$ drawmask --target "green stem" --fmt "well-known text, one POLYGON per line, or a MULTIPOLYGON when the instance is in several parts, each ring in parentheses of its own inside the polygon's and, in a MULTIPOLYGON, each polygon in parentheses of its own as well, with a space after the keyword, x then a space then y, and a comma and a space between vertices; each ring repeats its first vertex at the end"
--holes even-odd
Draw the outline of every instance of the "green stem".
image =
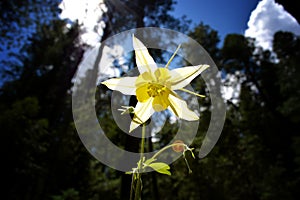
POLYGON ((142 127, 142 131, 141 146, 140 158, 142 161, 144 152, 145 138, 146 126, 144 123, 142 127))
POLYGON ((142 191, 141 184, 141 173, 143 165, 143 155, 144 153, 145 139, 146 126, 147 125, 143 124, 142 129, 141 147, 140 154, 140 158, 138 166, 137 175, 137 181, 135 191, 135 200, 139 200, 141 195, 141 189, 142 191))
POLYGON ((133 172, 132 177, 131 185, 130 194, 130 200, 132 200, 133 196, 132 197, 133 192, 134 178, 135 174, 133 172))
POLYGON ((171 144, 167 146, 165 146, 165 147, 161 149, 156 153, 152 156, 152 159, 154 159, 159 156, 162 152, 169 148, 171 148, 171 147, 180 145, 184 147, 186 147, 186 144, 182 143, 173 143, 175 144, 171 144))

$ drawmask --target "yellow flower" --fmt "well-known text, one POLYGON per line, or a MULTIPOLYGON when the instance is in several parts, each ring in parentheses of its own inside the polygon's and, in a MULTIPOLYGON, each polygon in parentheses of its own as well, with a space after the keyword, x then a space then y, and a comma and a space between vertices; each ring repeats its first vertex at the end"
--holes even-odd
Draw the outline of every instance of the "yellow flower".
POLYGON ((158 68, 156 64, 143 43, 134 36, 133 37, 133 45, 135 52, 136 62, 140 75, 136 77, 131 77, 113 78, 103 82, 102 83, 112 90, 117 90, 126 95, 136 95, 138 102, 134 109, 134 117, 130 125, 130 132, 148 120, 154 112, 159 112, 168 109, 178 117, 190 121, 198 120, 199 118, 196 114, 187 107, 187 103, 183 100, 180 97, 174 90, 180 90, 199 96, 203 97, 203 96, 183 88, 186 86, 196 77, 202 72, 210 66, 208 65, 202 65, 185 67, 169 70, 168 67, 170 63, 179 49, 179 46, 164 68, 158 68))

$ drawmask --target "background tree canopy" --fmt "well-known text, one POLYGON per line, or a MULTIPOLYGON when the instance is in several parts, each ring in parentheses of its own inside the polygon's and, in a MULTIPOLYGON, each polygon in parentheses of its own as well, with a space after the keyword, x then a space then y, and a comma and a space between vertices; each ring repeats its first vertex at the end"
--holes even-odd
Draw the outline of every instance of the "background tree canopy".
MULTIPOLYGON (((131 1, 106 1, 108 10, 105 15, 106 25, 103 33, 102 40, 123 30, 146 26, 165 27, 185 33, 199 42, 210 54, 221 71, 225 86, 235 89, 238 95, 227 100, 227 112, 225 125, 221 137, 212 152, 203 159, 187 157, 194 173, 189 174, 182 158, 171 165, 172 176, 157 175, 153 172, 143 176, 143 199, 229 199, 234 200, 239 199, 286 200, 299 199, 300 169, 300 37, 288 32, 279 31, 274 36, 272 52, 254 46, 254 39, 235 34, 227 35, 221 47, 218 32, 202 22, 191 28, 190 23, 185 17, 178 19, 169 14, 175 2, 171 0, 131 1)), ((5 41, 1 48, 12 48, 21 44, 22 54, 12 55, 18 58, 19 62, 3 62, 2 76, 4 77, 0 91, 0 124, 2 136, 2 145, 4 156, 3 164, 5 177, 3 199, 11 199, 38 200, 42 199, 63 200, 127 199, 130 186, 130 177, 101 164, 86 151, 78 136, 73 122, 71 106, 72 79, 87 47, 79 42, 80 26, 75 22, 70 28, 66 28, 66 21, 59 19, 58 1, 1 1, 0 8, 1 32, 0 41, 5 41), (25 41, 19 30, 31 26, 32 32, 25 41)), ((131 140, 116 126, 109 111, 110 91, 101 85, 97 92, 97 109, 99 121, 113 142, 128 150, 137 151, 139 140, 131 140)), ((198 150, 209 125, 211 101, 207 98, 199 101, 202 108, 201 126, 192 146, 198 150)), ((171 140, 178 127, 178 123, 172 124, 171 119, 165 125, 157 142, 148 142, 149 149, 159 148, 171 140)), ((203 80, 197 79, 192 84, 196 91, 209 96, 203 80)), ((164 57, 160 51, 153 51, 152 54, 163 61, 164 57)), ((136 65, 130 57, 127 61, 130 70, 136 65)), ((87 75, 94 79, 98 72, 91 71, 87 75)))

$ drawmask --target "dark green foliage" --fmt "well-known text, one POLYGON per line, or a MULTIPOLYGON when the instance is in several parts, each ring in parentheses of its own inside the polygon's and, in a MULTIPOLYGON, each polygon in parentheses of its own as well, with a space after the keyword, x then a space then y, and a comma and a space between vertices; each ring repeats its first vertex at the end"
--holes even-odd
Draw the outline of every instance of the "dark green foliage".
POLYGON ((300 120, 299 115, 300 109, 300 105, 296 102, 299 102, 300 98, 300 91, 299 87, 300 83, 299 76, 300 78, 300 71, 299 67, 300 59, 300 39, 296 36, 291 33, 283 32, 277 32, 274 37, 274 50, 278 57, 279 61, 276 72, 277 72, 279 89, 280 96, 282 96, 282 102, 280 102, 279 109, 282 114, 294 122, 299 124, 300 120))
POLYGON ((65 24, 60 21, 54 21, 49 25, 42 26, 38 37, 33 40, 31 48, 27 51, 30 56, 24 63, 20 78, 14 81, 5 83, 0 97, 1 107, 1 131, 3 134, 4 148, 9 155, 6 161, 7 171, 11 174, 6 192, 8 199, 42 199, 46 199, 53 195, 69 188, 84 188, 87 186, 81 183, 88 177, 84 174, 89 166, 89 157, 82 145, 73 127, 70 103, 70 96, 67 91, 71 88, 71 80, 74 74, 83 52, 80 48, 75 46, 78 35, 78 28, 75 26, 65 34, 62 34, 65 24))
POLYGON ((217 61, 219 57, 219 50, 217 46, 220 41, 218 34, 219 33, 215 30, 214 30, 207 25, 203 24, 203 22, 200 23, 200 24, 195 27, 194 28, 189 34, 189 36, 195 40, 201 45, 205 48, 205 49, 210 55, 213 59, 213 60, 217 61))
POLYGON ((245 62, 246 64, 249 60, 252 54, 252 49, 249 47, 247 39, 244 36, 236 34, 230 34, 225 37, 224 44, 221 50, 222 54, 222 58, 224 63, 229 65, 232 67, 228 67, 227 70, 232 70, 230 71, 237 70, 242 70, 245 66, 245 62))
MULTIPOLYGON (((300 57, 300 38, 290 33, 281 32, 275 33, 273 52, 253 48, 254 41, 241 35, 228 35, 221 49, 217 47, 219 40, 217 31, 201 23, 188 34, 196 40, 208 51, 225 74, 234 74, 239 71, 238 81, 241 87, 237 103, 228 99, 226 120, 222 135, 214 149, 205 159, 193 159, 187 152, 187 157, 193 173, 189 174, 183 159, 179 159, 171 165, 172 177, 155 173, 143 175, 143 199, 199 199, 250 200, 257 199, 268 200, 295 199, 299 198, 300 170, 300 139, 299 135, 300 107, 300 77, 299 73, 300 57)), ((48 23, 41 23, 37 28, 36 33, 24 50, 28 55, 17 73, 12 67, 11 74, 20 74, 13 81, 4 83, 0 91, 0 122, 4 159, 2 163, 6 175, 3 199, 15 199, 34 200, 46 199, 59 200, 127 199, 126 189, 131 187, 123 174, 101 164, 87 152, 80 140, 74 127, 71 110, 71 97, 72 79, 83 54, 83 49, 78 43, 79 28, 76 24, 70 29, 66 29, 64 21, 52 20, 48 23)), ((131 4, 125 1, 109 1, 110 19, 103 39, 116 32, 127 29, 147 25, 159 26, 186 31, 189 23, 185 20, 178 20, 167 14, 175 1, 135 1, 131 4)), ((137 151, 138 140, 129 142, 127 137, 116 125, 111 116, 110 109, 110 92, 103 86, 98 86, 96 107, 99 122, 112 142, 122 148, 137 151)), ((191 146, 195 148, 196 157, 209 124, 211 104, 206 86, 200 77, 191 83, 195 91, 208 97, 198 100, 202 109, 200 123, 197 136, 191 146)), ((167 121, 161 132, 157 135, 158 141, 153 143, 147 142, 146 150, 159 149, 170 141, 178 129, 178 124, 167 121)), ((23 25, 22 20, 12 14, 11 9, 5 9, 2 5, 26 7, 28 2, 42 2, 38 1, 25 1, 21 3, 10 3, 5 1, 0 4, 1 18, 16 20, 23 25)), ((92 79, 96 79, 97 73, 91 70, 86 75, 92 79)), ((162 52, 155 52, 155 57, 159 55, 163 64, 162 52)), ((9 24, 5 23, 2 28, 5 32, 9 24)), ((235 84, 227 80, 226 85, 235 84)))
POLYGON ((27 53, 25 49, 26 45, 30 44, 29 38, 36 34, 36 29, 46 24, 50 24, 52 20, 58 19, 59 10, 58 6, 61 0, 21 0, 23 1, 15 0, 2 0, 0 3, 0 19, 1 23, 0 40, 0 52, 5 52, 8 56, 0 59, 0 75, 6 79, 9 80, 15 79, 20 73, 18 72, 19 66, 22 63, 23 59, 27 57, 27 53))

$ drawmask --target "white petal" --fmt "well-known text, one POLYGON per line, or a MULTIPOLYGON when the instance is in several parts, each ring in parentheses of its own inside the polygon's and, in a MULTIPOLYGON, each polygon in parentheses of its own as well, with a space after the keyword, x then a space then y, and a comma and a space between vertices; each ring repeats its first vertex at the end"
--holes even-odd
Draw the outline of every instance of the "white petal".
POLYGON ((135 129, 141 125, 142 124, 137 123, 133 121, 131 121, 129 133, 133 131, 135 129))
POLYGON ((136 61, 137 66, 140 73, 141 74, 145 72, 147 72, 154 73, 154 72, 157 68, 157 66, 153 59, 149 53, 147 49, 142 42, 133 35, 133 46, 135 51, 136 61))
POLYGON ((138 102, 134 110, 135 115, 134 119, 131 123, 129 132, 130 132, 136 128, 143 123, 145 123, 151 116, 155 111, 152 107, 153 99, 152 97, 146 101, 142 103, 143 102, 138 102), (140 123, 137 123, 138 121, 140 123), (136 120, 137 122, 135 122, 136 120))
POLYGON ((172 90, 174 90, 182 88, 186 86, 196 77, 202 72, 210 66, 208 65, 200 65, 196 66, 192 66, 175 69, 170 71, 171 76, 170 81, 172 86, 171 87, 172 90))
POLYGON ((120 92, 126 95, 135 95, 135 93, 136 89, 135 84, 137 77, 124 77, 120 78, 113 78, 103 82, 101 83, 105 85, 110 89, 113 90, 121 91, 120 92))
POLYGON ((174 114, 180 118, 185 119, 183 120, 191 121, 198 120, 199 118, 196 114, 196 113, 192 111, 188 108, 186 103, 185 101, 178 98, 172 95, 169 95, 169 100, 171 104, 168 108, 174 114))

